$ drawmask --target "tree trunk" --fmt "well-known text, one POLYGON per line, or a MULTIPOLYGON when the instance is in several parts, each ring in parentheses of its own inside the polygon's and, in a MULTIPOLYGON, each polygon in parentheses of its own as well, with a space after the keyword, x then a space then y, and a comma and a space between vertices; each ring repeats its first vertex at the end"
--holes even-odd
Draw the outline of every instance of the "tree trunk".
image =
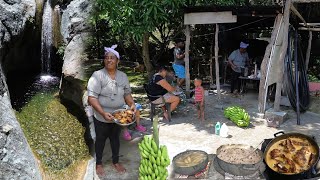
POLYGON ((153 67, 150 60, 149 49, 149 37, 150 37, 149 33, 145 33, 143 36, 142 50, 143 60, 145 66, 147 71, 148 77, 149 78, 151 78, 153 74, 153 67))
POLYGON ((190 80, 189 63, 189 57, 190 41, 190 25, 186 25, 186 29, 185 33, 186 37, 185 54, 185 64, 186 78, 185 83, 186 81, 186 94, 187 98, 190 98, 190 80))

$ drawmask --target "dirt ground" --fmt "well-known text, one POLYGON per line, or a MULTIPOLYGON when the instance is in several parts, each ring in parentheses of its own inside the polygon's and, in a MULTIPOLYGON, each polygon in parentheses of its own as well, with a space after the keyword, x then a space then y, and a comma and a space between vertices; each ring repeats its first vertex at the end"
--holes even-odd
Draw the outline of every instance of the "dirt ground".
MULTIPOLYGON (((286 107, 282 107, 289 115, 289 119, 278 128, 266 127, 266 119, 262 119, 262 115, 258 113, 257 108, 258 100, 258 96, 257 92, 250 92, 242 95, 236 96, 228 94, 228 89, 222 90, 222 97, 220 103, 218 103, 217 97, 214 93, 210 93, 206 98, 206 109, 205 107, 206 120, 204 123, 200 123, 196 116, 196 110, 194 105, 189 103, 185 106, 181 106, 172 115, 172 122, 160 122, 160 144, 166 145, 171 159, 178 154, 186 150, 202 150, 214 156, 218 147, 224 144, 245 144, 257 147, 264 139, 273 138, 274 133, 282 130, 286 132, 296 132, 316 136, 316 140, 320 145, 320 115, 315 113, 320 113, 320 99, 316 98, 311 106, 312 112, 306 112, 301 115, 301 126, 296 125, 296 116, 294 111, 286 107), (239 105, 245 108, 249 113, 251 117, 251 125, 247 128, 240 128, 236 126, 229 120, 223 116, 223 109, 231 105, 239 105), (229 138, 223 138, 214 134, 214 126, 218 121, 227 124, 229 128, 229 138)), ((111 150, 108 140, 105 147, 103 162, 107 175, 100 179, 138 179, 138 168, 140 164, 140 156, 138 150, 137 145, 141 140, 142 134, 132 130, 134 140, 128 142, 121 140, 120 155, 121 153, 120 161, 127 169, 126 174, 119 174, 111 167, 111 150)), ((223 175, 215 173, 210 167, 208 179, 224 179, 223 175)), ((151 128, 152 124, 147 117, 142 122, 149 130, 144 134, 152 134, 151 128)), ((168 167, 169 173, 169 177, 173 178, 175 174, 171 165, 168 167)))

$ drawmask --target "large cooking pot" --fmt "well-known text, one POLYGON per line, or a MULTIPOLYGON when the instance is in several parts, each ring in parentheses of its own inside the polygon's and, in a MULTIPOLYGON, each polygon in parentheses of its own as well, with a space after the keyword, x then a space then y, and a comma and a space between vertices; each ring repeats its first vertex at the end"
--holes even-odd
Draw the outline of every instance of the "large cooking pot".
POLYGON ((273 135, 276 137, 270 141, 267 146, 264 152, 264 158, 265 162, 270 169, 275 172, 282 175, 293 176, 293 175, 302 174, 310 170, 317 162, 319 158, 319 147, 315 140, 311 137, 303 134, 297 133, 285 133, 282 131, 281 131, 273 135), (268 165, 268 160, 267 156, 269 152, 270 148, 278 142, 288 138, 294 138, 305 139, 310 143, 311 147, 315 149, 316 153, 315 154, 315 158, 316 160, 312 163, 310 164, 309 168, 304 171, 297 173, 294 174, 294 173, 289 174, 277 172, 273 170, 273 168, 268 165))
POLYGON ((258 171, 262 172, 265 170, 265 166, 263 162, 263 154, 261 150, 252 147, 252 146, 241 144, 227 144, 221 146, 217 149, 217 153, 216 159, 218 164, 222 170, 231 174, 238 176, 246 176, 251 175, 257 172, 258 171), (259 156, 260 158, 258 162, 252 164, 240 163, 231 163, 224 160, 220 158, 219 157, 222 152, 227 149, 235 149, 233 148, 238 148, 251 152, 256 152, 259 156))

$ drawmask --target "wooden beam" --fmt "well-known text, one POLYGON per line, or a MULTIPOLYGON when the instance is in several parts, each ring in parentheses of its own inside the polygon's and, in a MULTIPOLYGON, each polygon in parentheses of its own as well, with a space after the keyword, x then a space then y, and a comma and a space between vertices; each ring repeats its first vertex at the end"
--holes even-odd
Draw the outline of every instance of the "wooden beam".
POLYGON ((218 97, 218 101, 220 102, 221 96, 220 88, 220 84, 219 67, 218 54, 219 50, 218 41, 219 25, 217 24, 216 23, 215 38, 215 65, 216 79, 217 93, 218 97))
POLYGON ((237 16, 232 14, 232 11, 223 11, 221 12, 203 12, 189 13, 185 13, 184 16, 184 23, 185 25, 198 24, 206 24, 225 23, 233 23, 237 22, 237 16))
MULTIPOLYGON (((283 22, 283 34, 284 34, 282 43, 280 56, 279 59, 280 62, 284 62, 285 57, 287 52, 288 42, 289 21, 290 17, 290 8, 292 3, 291 0, 287 0, 285 6, 283 22)), ((284 63, 280 63, 279 72, 283 74, 279 74, 280 77, 278 82, 277 82, 275 98, 274 105, 274 110, 276 111, 280 111, 280 107, 281 93, 283 85, 283 77, 284 67, 284 63)))
MULTIPOLYGON (((306 23, 306 26, 320 26, 320 23, 306 23)), ((305 25, 305 23, 299 23, 299 25, 305 25)))
POLYGON ((320 0, 292 0, 292 3, 320 3, 320 0))
POLYGON ((294 6, 295 5, 291 4, 290 8, 293 13, 303 22, 305 26, 307 26, 307 22, 305 20, 302 16, 294 6))
POLYGON ((306 61, 305 67, 306 65, 306 73, 308 71, 308 67, 310 56, 311 51, 312 39, 312 31, 309 31, 309 35, 308 46, 306 54, 306 60, 305 63, 306 61))
POLYGON ((185 36, 186 34, 186 38, 185 55, 185 65, 186 81, 186 94, 187 98, 190 98, 190 80, 189 63, 189 58, 190 42, 190 38, 191 40, 190 33, 190 25, 186 25, 185 36))
POLYGON ((273 45, 274 45, 276 40, 277 34, 281 24, 283 15, 282 14, 278 14, 277 18, 275 20, 274 26, 269 44, 268 45, 266 48, 265 53, 263 60, 261 64, 260 70, 261 74, 259 88, 258 107, 258 109, 260 113, 264 113, 266 108, 265 108, 268 86, 265 86, 267 73, 267 68, 269 61, 273 45))
POLYGON ((320 30, 320 28, 311 28, 303 27, 299 27, 298 30, 302 30, 311 31, 315 31, 319 32, 320 30))

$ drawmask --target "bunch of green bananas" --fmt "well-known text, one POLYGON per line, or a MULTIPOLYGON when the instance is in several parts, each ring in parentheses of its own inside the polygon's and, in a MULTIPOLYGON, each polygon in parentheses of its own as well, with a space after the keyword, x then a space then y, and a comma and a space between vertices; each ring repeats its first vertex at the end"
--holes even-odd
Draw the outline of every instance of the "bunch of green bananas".
POLYGON ((230 106, 224 110, 224 115, 227 119, 228 118, 238 126, 241 127, 245 127, 249 126, 250 122, 250 117, 246 110, 238 106, 230 106))
POLYGON ((144 136, 144 138, 142 142, 138 144, 140 152, 141 157, 141 161, 139 169, 139 179, 142 180, 165 180, 168 176, 168 172, 166 168, 170 164, 170 160, 168 155, 167 148, 165 145, 161 145, 159 149, 157 145, 152 137, 144 136))

